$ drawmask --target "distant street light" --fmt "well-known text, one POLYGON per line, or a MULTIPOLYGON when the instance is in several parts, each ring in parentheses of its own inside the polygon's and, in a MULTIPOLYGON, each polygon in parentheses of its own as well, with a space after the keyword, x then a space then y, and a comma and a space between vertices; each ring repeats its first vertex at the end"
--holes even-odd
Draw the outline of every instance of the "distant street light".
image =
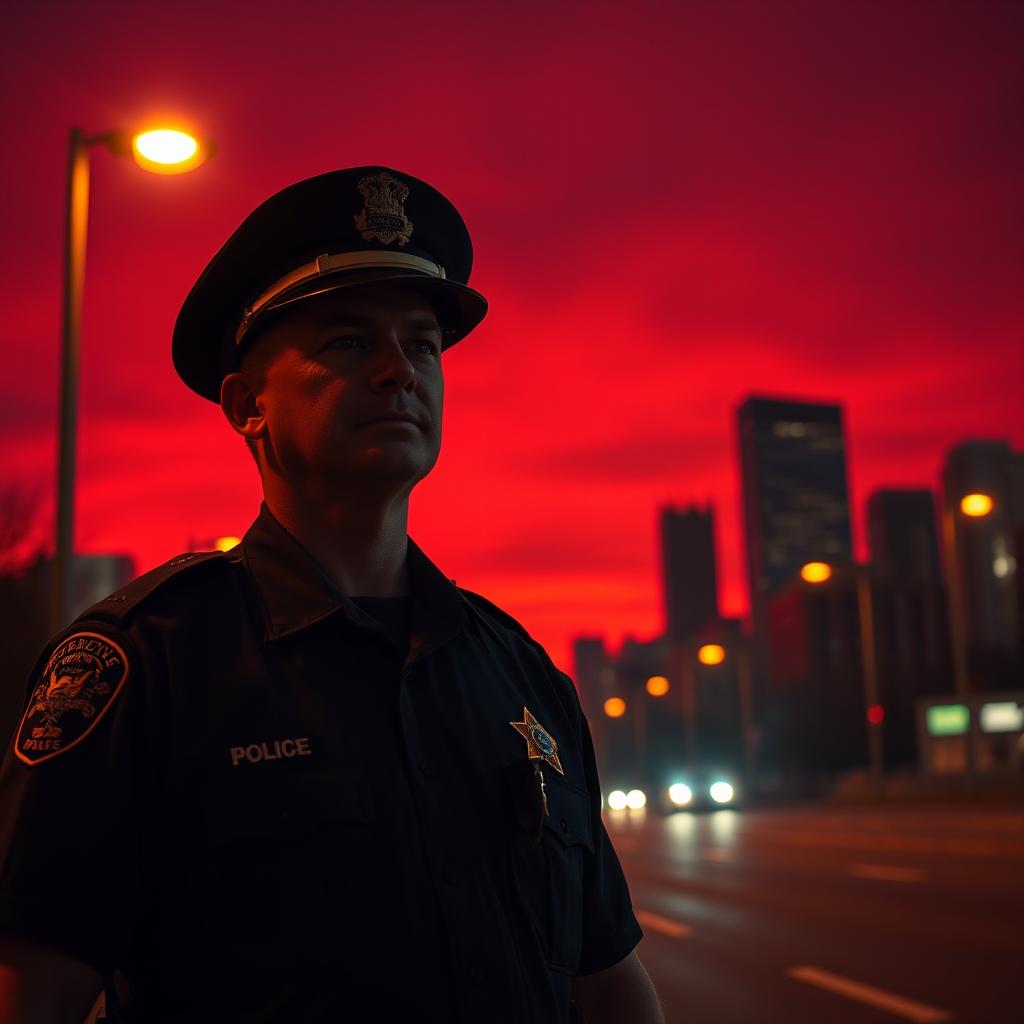
POLYGON ((647 680, 646 687, 648 694, 654 697, 659 697, 663 696, 669 692, 670 686, 668 679, 663 676, 652 676, 647 680))
POLYGON ((241 543, 240 538, 233 536, 225 536, 216 539, 214 543, 214 549, 218 551, 225 552, 229 551, 241 543))
POLYGON ((626 708, 626 702, 622 698, 616 697, 611 697, 606 700, 603 707, 606 715, 610 718, 620 718, 625 714, 626 708))
MULTIPOLYGON (((744 781, 748 792, 752 792, 754 787, 753 727, 750 656, 745 642, 741 638, 735 649, 744 781)), ((704 666, 713 667, 723 664, 727 657, 727 650, 722 644, 710 643, 699 646, 696 655, 697 661, 704 666)), ((687 715, 687 744, 690 749, 689 757, 691 770, 696 768, 696 739, 697 733, 695 693, 687 715)))
POLYGON ((960 510, 966 516, 973 518, 983 518, 993 511, 994 503, 992 496, 982 493, 973 493, 964 496, 960 502, 960 510))
MULTIPOLYGON (((966 521, 983 519, 994 510, 994 500, 989 494, 971 493, 961 497, 959 501, 947 494, 943 504, 942 529, 945 560, 948 605, 955 695, 966 705, 970 694, 965 613, 958 552, 956 513, 958 509, 966 521)), ((965 769, 968 788, 973 787, 974 769, 973 729, 966 734, 965 769)))
MULTIPOLYGON (((881 796, 884 773, 884 756, 881 728, 884 718, 879 700, 879 692, 871 583, 868 566, 854 564, 851 568, 856 582, 864 696, 868 744, 869 772, 875 797, 881 796)), ((804 565, 800 571, 801 578, 814 586, 828 581, 833 574, 832 567, 826 563, 812 562, 804 565)))
POLYGON ((148 170, 164 173, 181 173, 197 166, 213 153, 214 146, 180 132, 164 129, 135 136, 119 131, 88 135, 75 126, 70 133, 63 262, 62 353, 57 474, 55 557, 51 612, 51 632, 58 632, 72 616, 70 600, 73 560, 73 526, 77 397, 82 299, 84 285, 89 193, 89 148, 100 143, 121 157, 133 151, 137 162, 148 170))
POLYGON ((703 644, 697 651, 697 660, 702 664, 708 666, 712 666, 720 664, 725 660, 726 653, 724 647, 719 644, 703 644))

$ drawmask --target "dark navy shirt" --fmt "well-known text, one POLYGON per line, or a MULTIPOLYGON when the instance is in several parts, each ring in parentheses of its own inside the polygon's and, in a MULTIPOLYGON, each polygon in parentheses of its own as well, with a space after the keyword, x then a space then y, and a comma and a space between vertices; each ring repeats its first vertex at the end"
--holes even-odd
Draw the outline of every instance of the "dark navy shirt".
POLYGON ((599 786, 590 734, 572 683, 514 618, 445 577, 410 538, 406 555, 412 594, 404 598, 346 597, 265 507, 236 550, 175 558, 94 607, 46 646, 30 682, 26 715, 0 770, 0 929, 62 950, 107 975, 116 967, 129 981, 133 1019, 145 1021, 289 1022, 437 1020, 523 1024, 570 1021, 570 978, 611 967, 629 953, 641 937, 621 870, 601 820, 599 786))

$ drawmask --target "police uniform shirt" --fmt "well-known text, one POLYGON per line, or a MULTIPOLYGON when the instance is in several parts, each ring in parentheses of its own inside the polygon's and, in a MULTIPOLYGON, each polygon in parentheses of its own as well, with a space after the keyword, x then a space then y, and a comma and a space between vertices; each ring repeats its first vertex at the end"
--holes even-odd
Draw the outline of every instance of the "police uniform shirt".
POLYGON ((478 595, 457 587, 408 539, 409 598, 350 598, 340 593, 265 506, 236 550, 175 558, 88 611, 44 649, 30 683, 26 714, 0 771, 0 929, 63 951, 107 975, 116 967, 127 977, 137 1020, 229 1022, 441 1019, 457 1022, 569 1022, 571 976, 599 971, 625 958, 641 937, 620 867, 601 820, 599 786, 590 734, 571 681, 515 620, 478 595))

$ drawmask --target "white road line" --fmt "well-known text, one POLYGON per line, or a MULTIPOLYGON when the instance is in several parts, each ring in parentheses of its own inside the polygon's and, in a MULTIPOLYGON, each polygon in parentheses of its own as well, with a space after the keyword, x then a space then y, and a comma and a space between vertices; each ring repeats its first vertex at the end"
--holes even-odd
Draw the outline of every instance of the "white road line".
POLYGON ((952 1015, 946 1011, 914 1001, 880 989, 869 986, 811 966, 799 966, 788 969, 788 976, 875 1007, 919 1024, 934 1024, 952 1020, 952 1015))
POLYGON ((888 881, 903 882, 921 882, 925 880, 925 872, 921 869, 887 865, 865 864, 850 864, 849 873, 856 877, 888 881))
POLYGON ((635 911, 635 915, 640 924, 652 930, 673 938, 687 938, 692 932, 692 928, 682 923, 648 911, 635 911))

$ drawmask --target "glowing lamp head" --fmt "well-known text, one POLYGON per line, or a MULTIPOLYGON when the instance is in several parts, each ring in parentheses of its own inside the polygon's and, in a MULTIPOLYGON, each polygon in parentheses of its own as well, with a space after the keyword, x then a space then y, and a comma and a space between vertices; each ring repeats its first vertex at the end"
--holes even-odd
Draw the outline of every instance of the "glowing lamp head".
POLYGON ((830 579, 832 575, 832 568, 828 563, 820 562, 808 562, 800 569, 800 576, 805 582, 815 584, 823 583, 830 579))
POLYGON ((184 132, 170 129, 159 129, 144 132, 135 136, 132 141, 133 155, 139 166, 151 172, 165 174, 179 174, 192 170, 204 161, 206 156, 204 148, 196 138, 184 132))
POLYGON ((964 496, 960 502, 960 510, 966 516, 973 518, 983 518, 992 512, 994 505, 992 497, 982 493, 973 493, 964 496))
POLYGON ((726 653, 724 647, 718 644, 705 644, 698 649, 697 656, 698 661, 703 665, 712 666, 721 664, 725 659, 726 653))
POLYGON ((647 680, 646 687, 647 693, 652 696, 657 697, 665 696, 670 688, 668 679, 663 676, 652 676, 647 680))
POLYGON ((626 703, 622 698, 616 697, 610 697, 604 703, 604 711, 607 716, 611 718, 620 718, 625 714, 626 708, 626 703))

